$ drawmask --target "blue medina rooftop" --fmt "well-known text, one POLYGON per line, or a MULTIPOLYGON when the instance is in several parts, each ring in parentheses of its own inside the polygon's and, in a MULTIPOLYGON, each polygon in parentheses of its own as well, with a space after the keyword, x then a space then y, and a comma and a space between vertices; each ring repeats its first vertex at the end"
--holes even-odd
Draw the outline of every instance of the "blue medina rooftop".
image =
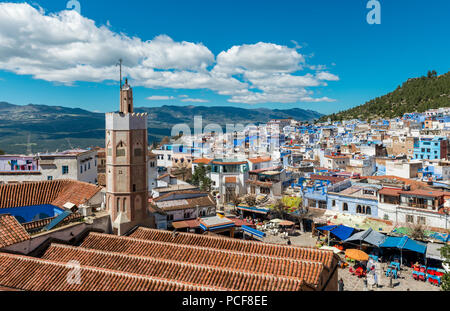
POLYGON ((53 181, 49 181, 15 184, 10 184, 0 185, 0 215, 7 214, 14 216, 20 223, 27 223, 52 218, 59 215, 65 211, 64 205, 69 202, 78 206, 87 202, 95 196, 100 195, 101 188, 91 184, 70 180, 57 180, 53 181))

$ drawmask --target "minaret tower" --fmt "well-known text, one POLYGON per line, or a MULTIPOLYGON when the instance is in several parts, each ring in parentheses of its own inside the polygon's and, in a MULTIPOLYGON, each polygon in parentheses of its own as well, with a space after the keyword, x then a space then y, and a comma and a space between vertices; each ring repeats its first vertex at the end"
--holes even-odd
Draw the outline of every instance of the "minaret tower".
POLYGON ((147 113, 137 114, 133 112, 133 93, 126 78, 124 86, 121 82, 120 97, 120 113, 106 113, 106 207, 111 216, 114 232, 121 236, 136 225, 145 225, 149 220, 147 212, 148 197, 147 182, 147 144, 148 140, 147 123, 147 113))

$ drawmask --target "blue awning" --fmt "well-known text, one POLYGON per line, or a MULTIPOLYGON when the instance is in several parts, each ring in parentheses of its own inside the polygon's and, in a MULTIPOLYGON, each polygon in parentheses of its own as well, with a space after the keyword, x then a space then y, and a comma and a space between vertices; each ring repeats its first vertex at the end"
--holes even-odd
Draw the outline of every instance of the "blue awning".
POLYGON ((265 233, 250 227, 244 225, 240 227, 242 228, 242 230, 247 233, 251 235, 252 235, 256 236, 260 238, 264 238, 266 235, 265 233))
POLYGON ((252 212, 264 214, 266 214, 270 211, 269 209, 261 208, 252 207, 242 206, 237 206, 238 209, 247 211, 252 212))
POLYGON ((324 226, 316 228, 318 230, 325 231, 329 231, 337 227, 336 225, 331 225, 327 226, 324 226))
POLYGON ((337 237, 342 240, 346 240, 348 238, 353 234, 354 230, 354 228, 348 227, 343 225, 339 225, 334 229, 330 232, 337 237))
POLYGON ((385 241, 380 246, 380 247, 391 248, 396 248, 404 250, 408 250, 424 254, 426 251, 427 245, 424 243, 416 241, 411 239, 407 236, 403 236, 405 237, 387 237, 385 241))
POLYGON ((337 225, 339 226, 333 225, 329 225, 331 226, 325 226, 316 228, 319 230, 326 231, 331 231, 329 232, 342 240, 346 240, 348 238, 353 234, 354 230, 354 228, 349 227, 342 225, 337 225))
POLYGON ((200 228, 204 230, 205 231, 213 231, 221 229, 230 228, 235 226, 235 224, 233 223, 221 225, 216 226, 212 227, 207 227, 203 224, 200 223, 200 228))
POLYGON ((446 242, 450 241, 450 234, 441 233, 433 232, 429 237, 439 240, 445 243, 448 243, 446 242))

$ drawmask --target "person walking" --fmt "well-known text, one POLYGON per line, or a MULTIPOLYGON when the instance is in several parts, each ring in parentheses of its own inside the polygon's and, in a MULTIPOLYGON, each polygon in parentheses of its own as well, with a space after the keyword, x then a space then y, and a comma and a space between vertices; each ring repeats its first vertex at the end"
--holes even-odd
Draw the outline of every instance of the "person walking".
POLYGON ((340 278, 338 282, 338 291, 344 291, 344 282, 342 278, 340 278))
POLYGON ((378 281, 378 274, 376 269, 374 269, 374 284, 376 288, 379 288, 378 281))
POLYGON ((393 273, 392 272, 390 273, 389 286, 391 288, 393 288, 393 273))

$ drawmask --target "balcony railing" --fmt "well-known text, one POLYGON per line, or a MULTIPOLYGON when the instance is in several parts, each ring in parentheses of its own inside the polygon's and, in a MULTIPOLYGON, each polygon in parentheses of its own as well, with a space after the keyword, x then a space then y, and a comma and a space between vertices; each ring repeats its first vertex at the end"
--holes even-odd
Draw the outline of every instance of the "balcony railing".
POLYGON ((432 210, 436 211, 443 207, 443 205, 440 205, 436 207, 433 205, 424 204, 418 203, 408 203, 403 202, 399 204, 401 205, 399 206, 405 207, 416 208, 421 209, 432 210))

